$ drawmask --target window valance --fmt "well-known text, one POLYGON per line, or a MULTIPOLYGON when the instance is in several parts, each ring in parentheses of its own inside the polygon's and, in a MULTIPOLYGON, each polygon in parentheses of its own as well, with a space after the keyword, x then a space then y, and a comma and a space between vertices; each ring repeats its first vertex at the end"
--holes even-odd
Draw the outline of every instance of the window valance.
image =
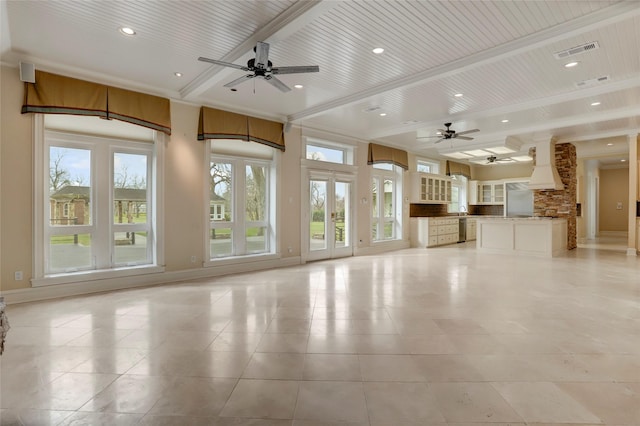
POLYGON ((283 127, 282 123, 271 121, 207 107, 201 107, 198 131, 198 140, 215 139, 233 139, 256 142, 285 151, 285 147, 283 127))
POLYGON ((446 175, 450 176, 455 175, 459 175, 464 176, 468 179, 471 179, 470 167, 468 164, 464 164, 447 160, 446 163, 446 175))
POLYGON ((404 170, 408 170, 408 155, 406 151, 394 148, 373 143, 370 143, 368 149, 368 160, 367 164, 391 163, 404 169, 404 170))
POLYGON ((109 119, 115 119, 135 124, 163 132, 171 135, 170 103, 169 99, 113 87, 36 70, 36 83, 25 83, 25 95, 21 113, 35 113, 79 115, 96 116, 109 119))

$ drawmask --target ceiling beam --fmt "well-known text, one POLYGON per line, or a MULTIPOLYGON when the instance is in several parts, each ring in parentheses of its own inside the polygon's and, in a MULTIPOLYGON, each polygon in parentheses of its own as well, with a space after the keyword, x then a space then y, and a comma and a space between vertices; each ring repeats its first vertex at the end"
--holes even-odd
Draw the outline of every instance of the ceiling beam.
MULTIPOLYGON (((252 54, 253 49, 258 41, 273 43, 287 38, 317 18, 336 6, 339 2, 333 1, 313 0, 301 1, 295 3, 278 16, 256 32, 250 37, 221 58, 215 58, 223 61, 232 63, 247 55, 252 54)), ((227 68, 217 65, 213 65, 196 77, 180 90, 180 94, 183 99, 192 99, 198 97, 211 88, 228 74, 227 68)))
POLYGON ((409 87, 447 77, 526 52, 605 26, 640 15, 640 9, 636 0, 631 0, 618 3, 581 17, 508 42, 503 44, 427 70, 340 98, 320 104, 288 116, 288 121, 295 121, 315 116, 335 108, 362 101, 373 96, 401 88, 409 87))

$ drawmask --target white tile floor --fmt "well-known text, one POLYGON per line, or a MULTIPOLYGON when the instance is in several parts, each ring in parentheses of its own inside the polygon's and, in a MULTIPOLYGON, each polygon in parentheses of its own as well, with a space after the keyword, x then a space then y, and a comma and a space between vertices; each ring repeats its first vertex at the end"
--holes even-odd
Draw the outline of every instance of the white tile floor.
POLYGON ((91 424, 120 425, 264 425, 272 426, 501 424, 518 426, 534 424, 640 425, 640 257, 629 257, 622 251, 594 245, 579 248, 563 258, 548 259, 479 255, 470 243, 431 249, 410 249, 387 254, 319 262, 297 267, 7 307, 12 327, 1 363, 0 413, 3 425, 91 424))

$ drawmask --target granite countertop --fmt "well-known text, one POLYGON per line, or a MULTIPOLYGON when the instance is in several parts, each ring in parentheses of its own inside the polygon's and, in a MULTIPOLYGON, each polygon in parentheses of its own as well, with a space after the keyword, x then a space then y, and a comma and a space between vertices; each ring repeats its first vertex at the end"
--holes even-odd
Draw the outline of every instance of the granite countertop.
POLYGON ((566 218, 536 216, 532 217, 513 217, 493 216, 479 216, 476 218, 501 220, 522 221, 539 221, 544 220, 542 221, 551 220, 566 220, 566 218))

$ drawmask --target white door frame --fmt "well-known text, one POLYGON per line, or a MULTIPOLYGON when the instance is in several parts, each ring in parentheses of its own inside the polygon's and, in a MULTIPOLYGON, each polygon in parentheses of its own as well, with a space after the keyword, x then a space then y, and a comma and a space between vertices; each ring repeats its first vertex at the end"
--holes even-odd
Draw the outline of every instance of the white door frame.
POLYGON ((309 169, 306 174, 303 186, 303 193, 301 210, 303 213, 302 218, 302 253, 303 261, 309 261, 329 259, 341 257, 353 256, 354 252, 353 238, 355 229, 353 208, 354 204, 355 190, 355 174, 349 173, 321 170, 309 169), (326 207, 333 210, 333 204, 335 200, 335 184, 341 182, 349 184, 349 192, 346 196, 345 222, 348 224, 347 229, 348 234, 344 236, 345 240, 349 242, 347 246, 343 247, 335 247, 335 229, 332 225, 335 223, 330 216, 326 223, 326 249, 310 251, 311 239, 309 223, 311 218, 310 185, 312 180, 327 181, 326 207))

